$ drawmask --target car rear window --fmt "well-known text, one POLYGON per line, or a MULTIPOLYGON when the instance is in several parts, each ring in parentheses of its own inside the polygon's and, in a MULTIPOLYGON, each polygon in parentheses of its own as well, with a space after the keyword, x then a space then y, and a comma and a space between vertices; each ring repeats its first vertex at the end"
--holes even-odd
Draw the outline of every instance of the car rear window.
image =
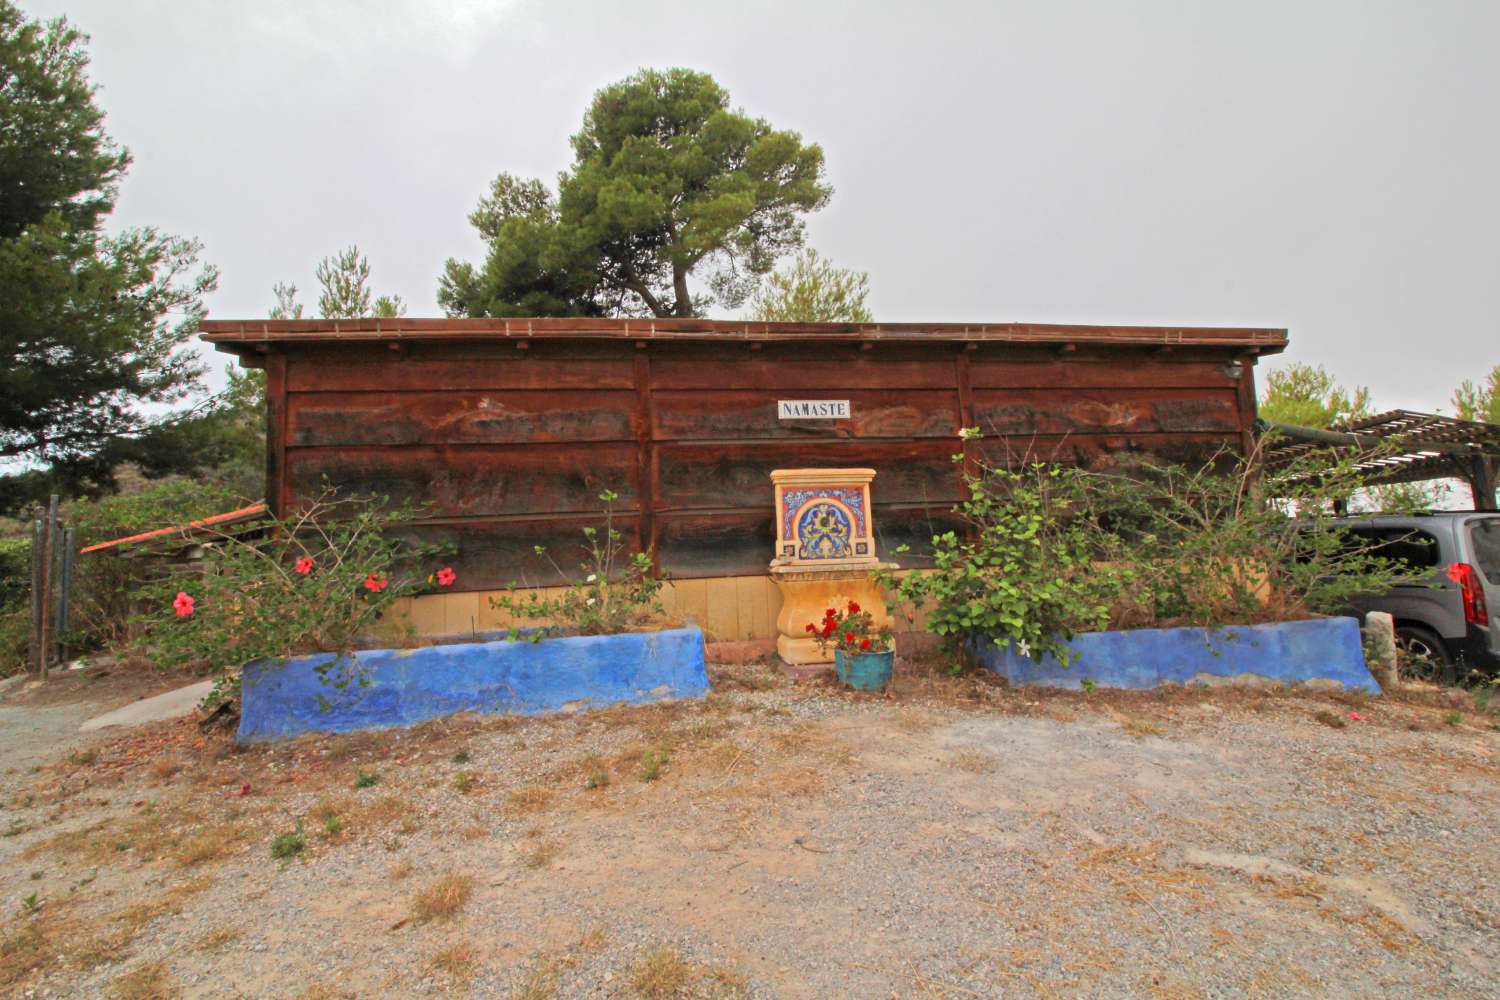
POLYGON ((1470 531, 1475 557, 1481 571, 1487 580, 1492 583, 1500 583, 1500 517, 1481 519, 1471 523, 1470 531))
POLYGON ((1437 538, 1429 533, 1413 528, 1376 527, 1349 529, 1348 534, 1360 545, 1369 547, 1372 555, 1400 563, 1403 570, 1426 570, 1439 565, 1440 546, 1437 538))

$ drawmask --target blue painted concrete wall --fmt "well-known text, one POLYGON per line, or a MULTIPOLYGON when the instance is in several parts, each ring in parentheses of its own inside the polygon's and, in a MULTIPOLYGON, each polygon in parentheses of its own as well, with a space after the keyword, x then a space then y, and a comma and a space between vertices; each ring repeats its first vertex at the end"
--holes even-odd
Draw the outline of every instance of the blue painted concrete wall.
POLYGON ((1230 678, 1249 673, 1288 686, 1314 680, 1336 681, 1346 687, 1379 694, 1380 688, 1365 664, 1358 620, 1342 617, 1258 625, 1113 631, 1077 634, 1067 645, 1075 652, 1065 668, 1050 653, 1039 660, 1019 655, 1013 644, 1002 648, 980 636, 969 643, 978 665, 1007 677, 1011 685, 1037 685, 1078 689, 1086 677, 1101 687, 1144 689, 1170 682, 1191 684, 1199 674, 1230 678))
POLYGON ((550 639, 537 643, 504 640, 400 649, 363 650, 350 654, 357 672, 370 682, 337 690, 323 682, 315 668, 332 660, 331 654, 307 655, 284 662, 256 661, 243 668, 239 738, 242 743, 278 739, 315 731, 336 732, 402 726, 462 710, 488 714, 535 714, 556 711, 579 702, 588 707, 702 696, 708 691, 703 634, 697 627, 652 632, 550 639), (332 704, 327 710, 320 707, 320 696, 332 704))

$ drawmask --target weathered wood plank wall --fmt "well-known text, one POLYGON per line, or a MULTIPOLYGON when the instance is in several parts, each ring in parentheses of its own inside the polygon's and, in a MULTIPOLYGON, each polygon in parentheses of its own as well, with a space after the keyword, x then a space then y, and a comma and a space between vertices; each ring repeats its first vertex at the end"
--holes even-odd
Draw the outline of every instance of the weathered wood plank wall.
POLYGON ((555 583, 559 574, 533 548, 541 544, 567 570, 577 562, 582 526, 601 524, 600 490, 616 491, 615 522, 630 542, 653 550, 663 571, 678 579, 763 574, 773 552, 771 469, 804 466, 868 466, 877 469, 873 492, 881 551, 909 542, 920 550, 933 532, 953 525, 950 509, 963 493, 955 453, 995 462, 1056 459, 1098 467, 1148 454, 1189 462, 1243 446, 1253 417, 1252 353, 1231 347, 1068 346, 954 341, 833 342, 552 339, 482 342, 434 339, 279 344, 268 351, 269 430, 268 499, 281 511, 322 491, 325 481, 336 488, 432 505, 423 535, 452 542, 464 589, 555 583), (776 401, 791 398, 849 399, 849 420, 789 423, 776 418, 776 401), (957 437, 962 426, 980 426, 986 438, 966 446, 957 437))

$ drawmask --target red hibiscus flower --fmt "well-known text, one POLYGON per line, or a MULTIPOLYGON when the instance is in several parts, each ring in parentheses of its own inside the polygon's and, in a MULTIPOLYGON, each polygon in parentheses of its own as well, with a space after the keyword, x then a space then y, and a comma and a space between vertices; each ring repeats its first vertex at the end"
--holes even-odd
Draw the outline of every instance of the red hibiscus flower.
POLYGON ((860 644, 860 650, 869 650, 872 644, 870 639, 866 638, 860 644))
POLYGON ((184 592, 178 592, 172 603, 178 618, 191 616, 194 611, 194 598, 184 592))
POLYGON ((388 581, 386 577, 382 576, 377 576, 375 572, 371 571, 363 582, 365 589, 372 593, 378 593, 388 587, 388 581))
POLYGON ((858 614, 861 610, 860 605, 853 601, 848 602, 848 612, 851 614, 858 614))
POLYGON ((436 582, 441 586, 451 586, 456 580, 456 572, 450 567, 445 567, 437 571, 436 576, 436 582))
POLYGON ((311 572, 315 561, 310 557, 304 556, 297 559, 294 568, 295 572, 302 575, 306 575, 311 572))

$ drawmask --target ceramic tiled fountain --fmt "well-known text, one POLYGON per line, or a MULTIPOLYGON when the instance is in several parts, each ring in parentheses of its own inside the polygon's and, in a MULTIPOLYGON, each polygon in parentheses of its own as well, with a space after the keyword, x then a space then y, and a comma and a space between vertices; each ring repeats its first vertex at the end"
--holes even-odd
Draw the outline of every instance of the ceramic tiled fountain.
POLYGON ((778 620, 777 650, 784 661, 793 665, 832 662, 832 650, 824 654, 806 631, 806 624, 820 621, 827 607, 842 607, 852 600, 873 613, 877 627, 889 623, 887 612, 871 573, 885 565, 876 558, 870 491, 875 469, 793 469, 773 471, 777 530, 776 553, 769 570, 784 600, 778 620))

